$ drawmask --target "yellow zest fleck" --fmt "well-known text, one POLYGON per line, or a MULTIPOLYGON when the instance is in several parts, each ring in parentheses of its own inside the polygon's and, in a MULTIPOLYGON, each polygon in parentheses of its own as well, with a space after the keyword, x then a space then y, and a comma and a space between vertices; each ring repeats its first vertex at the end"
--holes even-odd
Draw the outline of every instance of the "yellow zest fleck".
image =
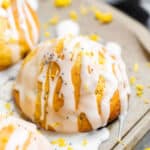
POLYGON ((48 38, 49 36, 50 38, 50 33, 49 32, 45 32, 44 35, 44 36, 48 38))
POLYGON ((2 2, 2 6, 4 9, 8 9, 6 8, 10 7, 11 4, 10 0, 3 0, 2 2))
POLYGON ((143 95, 143 91, 136 91, 136 95, 140 97, 143 95))
POLYGON ((70 5, 72 1, 70 0, 55 0, 54 3, 56 7, 66 7, 70 5))
POLYGON ((138 72, 139 68, 139 66, 136 62, 133 67, 133 70, 134 72, 138 72))
POLYGON ((108 23, 112 22, 113 18, 112 13, 107 12, 105 13, 102 12, 98 10, 95 10, 94 14, 96 19, 102 23, 108 23))
POLYGON ((90 39, 94 41, 98 41, 100 39, 99 35, 95 34, 91 34, 89 37, 90 39))
POLYGON ((150 148, 146 148, 143 150, 150 150, 150 148))
POLYGON ((51 144, 56 145, 60 146, 58 147, 63 147, 67 146, 65 139, 61 138, 56 139, 58 140, 51 141, 51 144))
POLYGON ((150 99, 146 99, 146 98, 143 100, 145 104, 150 104, 150 99))
POLYGON ((104 64, 105 62, 105 58, 103 54, 101 53, 99 53, 99 64, 104 64))
POLYGON ((130 84, 133 85, 135 83, 136 79, 133 75, 131 78, 130 76, 130 84))
POLYGON ((83 6, 81 6, 80 9, 80 13, 83 15, 87 15, 89 11, 87 7, 83 6))
POLYGON ((73 150, 73 147, 69 146, 68 145, 67 150, 73 150))
POLYGON ((143 95, 144 86, 140 84, 137 84, 136 87, 136 95, 140 97, 143 95))
POLYGON ((49 26, 49 24, 47 23, 45 23, 42 25, 44 30, 47 30, 49 26))
POLYGON ((84 84, 84 87, 85 91, 89 91, 88 86, 87 84, 84 84))
POLYGON ((85 138, 82 142, 82 146, 86 146, 88 143, 88 142, 85 138))
POLYGON ((137 90, 141 90, 141 92, 144 88, 144 86, 140 84, 137 84, 136 87, 137 90))
POLYGON ((59 16, 53 16, 49 21, 50 24, 52 25, 56 25, 59 21, 59 16))
POLYGON ((56 122, 51 125, 51 126, 55 128, 61 125, 61 123, 57 122, 56 122))
POLYGON ((77 21, 78 17, 77 13, 75 12, 77 11, 70 11, 69 15, 72 20, 77 21))
POLYGON ((65 147, 67 145, 65 139, 61 138, 60 139, 59 137, 58 142, 59 147, 65 147))
POLYGON ((9 112, 11 109, 11 104, 7 102, 6 104, 5 102, 5 107, 9 112))

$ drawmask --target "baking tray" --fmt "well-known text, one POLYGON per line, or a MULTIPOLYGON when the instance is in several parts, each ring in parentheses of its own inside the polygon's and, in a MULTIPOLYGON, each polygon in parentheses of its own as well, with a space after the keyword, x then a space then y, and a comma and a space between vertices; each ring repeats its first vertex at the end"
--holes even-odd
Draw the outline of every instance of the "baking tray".
MULTIPOLYGON (((150 35, 148 31, 140 24, 124 14, 101 1, 93 0, 74 0, 71 6, 66 8, 59 9, 54 7, 52 0, 40 0, 39 5, 38 14, 41 22, 41 26, 56 14, 60 17, 60 21, 69 18, 68 15, 70 11, 75 10, 79 14, 78 22, 81 28, 81 33, 88 35, 94 33, 98 34, 105 41, 113 41, 119 43, 123 49, 122 54, 126 64, 127 68, 128 75, 129 77, 134 76, 137 78, 136 83, 144 85, 144 95, 140 98, 136 96, 135 86, 131 86, 132 93, 130 99, 130 105, 128 114, 124 124, 124 128, 122 132, 122 142, 118 143, 117 139, 119 124, 118 120, 109 125, 108 127, 110 131, 110 137, 107 141, 102 143, 99 147, 99 149, 116 149, 120 150, 121 149, 125 149, 129 150, 133 148, 138 141, 150 130, 150 104, 145 104, 144 99, 150 99, 150 67, 148 67, 147 62, 150 61, 149 48, 150 50, 150 35), (82 5, 90 7, 95 6, 99 8, 100 10, 108 12, 108 11, 113 13, 113 22, 109 24, 101 24, 95 20, 93 14, 91 13, 83 17, 80 13, 80 6, 82 5), (135 73, 133 70, 133 66, 135 63, 139 63, 139 71, 135 73)), ((3 88, 3 85, 9 84, 13 84, 13 79, 6 80, 6 82, 0 81, 0 85, 2 89, 0 92, 6 95, 6 101, 12 102, 12 99, 7 98, 7 93, 3 92, 7 87, 3 88)), ((56 37, 55 26, 50 26, 46 31, 49 31, 51 34, 51 38, 56 37)), ((10 70, 3 72, 5 73, 0 73, 0 77, 3 76, 7 76, 11 72, 15 72, 16 67, 10 70)), ((46 39, 44 35, 45 30, 42 27, 41 34, 41 41, 46 39)), ((18 116, 18 112, 15 106, 12 104, 14 115, 18 116)), ((54 133, 42 131, 46 136, 54 133)), ((2 97, 0 100, 0 106, 2 106, 2 97)), ((85 146, 83 149, 88 150, 85 146)), ((48 139, 51 140, 51 138, 48 139)))

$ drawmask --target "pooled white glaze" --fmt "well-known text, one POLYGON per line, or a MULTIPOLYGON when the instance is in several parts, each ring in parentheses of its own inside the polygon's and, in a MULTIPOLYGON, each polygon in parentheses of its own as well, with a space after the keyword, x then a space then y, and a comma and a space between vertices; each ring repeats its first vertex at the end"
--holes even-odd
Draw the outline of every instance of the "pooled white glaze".
POLYGON ((62 21, 57 25, 56 30, 57 37, 61 37, 65 36, 69 34, 75 35, 79 35, 80 31, 80 27, 79 27, 78 23, 74 22, 76 21, 69 20, 65 20, 63 21, 62 21))
MULTIPOLYGON (((36 89, 36 85, 38 76, 39 76, 38 71, 41 61, 49 62, 53 61, 57 63, 60 67, 60 73, 53 81, 49 78, 50 86, 50 91, 48 101, 48 105, 47 109, 48 113, 46 116, 46 126, 51 125, 55 123, 60 123, 60 125, 53 128, 58 132, 66 132, 70 133, 74 132, 78 132, 77 118, 81 112, 84 112, 92 126, 93 129, 107 125, 110 114, 110 101, 113 95, 118 88, 120 97, 121 105, 121 115, 125 115, 127 111, 128 107, 128 97, 130 90, 126 72, 125 65, 122 60, 120 53, 115 53, 115 47, 112 43, 105 46, 98 43, 92 41, 87 38, 78 36, 66 36, 64 39, 64 51, 63 49, 64 58, 63 60, 59 59, 53 50, 53 43, 50 42, 44 43, 40 45, 36 55, 23 67, 18 77, 15 87, 15 89, 19 91, 20 95, 20 103, 22 111, 30 118, 34 120, 35 103, 36 97, 36 92, 33 92, 33 89, 36 89), (77 110, 75 109, 74 88, 71 79, 71 70, 75 62, 77 55, 80 51, 93 53, 92 57, 85 55, 82 56, 81 71, 81 81, 80 98, 79 105, 77 110), (52 98, 54 94, 54 89, 56 85, 57 80, 60 75, 63 81, 66 85, 62 85, 60 93, 64 95, 64 104, 62 108, 56 113, 52 107, 52 98), (95 92, 96 87, 98 82, 99 76, 103 76, 105 80, 106 84, 104 90, 104 94, 102 98, 101 105, 101 116, 99 113, 97 107, 95 92), (106 60, 104 64, 99 64, 98 57, 99 53, 103 54, 106 60), (89 75, 87 68, 89 64, 93 68, 93 72, 89 75), (70 52, 73 52, 74 56, 70 62, 70 52), (47 57, 54 54, 52 58, 48 59, 44 57, 45 53, 47 57), (84 87, 86 83, 89 90, 87 92, 84 87), (30 101, 26 102, 26 95, 28 95, 30 101), (115 75, 113 71, 112 65, 114 65, 115 75), (70 119, 66 119, 67 116, 70 119), (29 79, 30 83, 27 82, 29 79), (111 49, 113 47, 114 51, 111 49)), ((45 76, 48 69, 43 69, 43 78, 40 78, 40 82, 45 83, 45 76)), ((41 108, 43 113, 45 111, 45 107, 43 107, 45 102, 41 98, 41 108)), ((116 52, 119 48, 116 45, 116 52)), ((48 66, 45 64, 44 68, 48 66)), ((41 118, 43 120, 43 114, 41 118)))
MULTIPOLYGON (((10 117, 6 118, 0 118, 0 130, 8 126, 13 126, 14 130, 7 142, 5 148, 5 150, 15 150, 17 146, 20 149, 18 150, 23 150, 24 146, 26 145, 28 150, 41 150, 41 147, 44 150, 52 150, 52 149, 48 141, 39 133, 38 132, 35 125, 17 118, 13 117, 10 117), (30 136, 30 140, 29 140, 29 136, 30 136), (28 139, 28 143, 26 143, 27 141, 28 139)), ((7 135, 6 137, 3 138, 7 138, 7 135)))

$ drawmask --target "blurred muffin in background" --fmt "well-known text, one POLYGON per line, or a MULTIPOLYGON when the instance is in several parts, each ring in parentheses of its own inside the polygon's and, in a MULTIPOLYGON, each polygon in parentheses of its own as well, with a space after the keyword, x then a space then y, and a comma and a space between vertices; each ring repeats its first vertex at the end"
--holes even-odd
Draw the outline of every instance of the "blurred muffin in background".
POLYGON ((40 30, 38 18, 35 12, 27 2, 26 0, 15 0, 17 1, 11 0, 1 0, 0 3, 0 53, 0 70, 1 70, 5 69, 13 64, 14 64, 24 57, 29 51, 31 51, 35 44, 38 42, 39 38, 39 30, 40 30))
POLYGON ((0 150, 38 150, 52 150, 50 143, 37 131, 36 126, 31 123, 30 123, 14 117, 9 117, 7 118, 0 118, 0 150))

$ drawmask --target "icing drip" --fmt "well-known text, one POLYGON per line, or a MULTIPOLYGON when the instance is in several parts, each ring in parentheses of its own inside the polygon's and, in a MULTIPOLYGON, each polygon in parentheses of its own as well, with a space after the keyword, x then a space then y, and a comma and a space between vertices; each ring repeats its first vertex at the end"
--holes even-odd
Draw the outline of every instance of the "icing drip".
MULTIPOLYGON (((62 39, 58 39, 52 42, 47 42, 40 45, 36 53, 36 56, 29 60, 27 64, 22 68, 15 86, 15 89, 19 91, 20 97, 21 108, 26 115, 34 120, 33 112, 36 111, 35 106, 35 99, 32 98, 36 96, 36 92, 34 93, 32 92, 36 85, 37 79, 43 83, 45 83, 46 77, 45 77, 47 70, 47 64, 51 62, 55 62, 59 65, 60 70, 53 79, 49 78, 49 91, 47 111, 46 118, 46 127, 51 126, 58 132, 78 132, 79 127, 77 122, 78 116, 82 113, 84 113, 84 118, 83 118, 92 129, 96 129, 103 126, 107 125, 110 115, 110 101, 117 90, 119 92, 121 108, 121 116, 125 116, 128 108, 128 95, 130 94, 130 90, 126 73, 126 69, 121 57, 121 50, 118 52, 119 46, 109 42, 106 46, 100 44, 92 41, 87 38, 83 37, 67 36, 63 38, 63 47, 58 44, 62 39), (71 76, 71 72, 75 62, 78 63, 76 71, 81 67, 80 74, 81 82, 77 83, 80 84, 80 97, 78 103, 78 107, 76 107, 76 103, 75 90, 71 76), (59 106, 59 110, 57 111, 53 108, 54 94, 58 94, 58 97, 63 97, 63 103, 59 106), (97 102, 97 97, 95 91, 99 80, 101 76, 105 80, 100 82, 105 82, 104 86, 101 87, 99 95, 103 92, 100 100, 99 98, 97 102), (41 62, 45 63, 44 68, 41 74, 45 76, 41 77, 38 73, 38 66, 41 62), (61 76, 62 82, 59 93, 54 93, 57 86, 57 82, 61 76), (27 94, 32 104, 29 110, 26 100, 27 94), (76 62, 77 58, 80 53, 81 55, 81 63, 79 60, 76 62), (31 84, 27 83, 26 80, 32 80, 31 84), (53 126, 54 123, 60 124, 57 126, 53 126), (59 47, 56 54, 55 49, 59 47), (28 72, 31 68, 32 74, 28 72)), ((41 116, 41 120, 43 119, 43 115, 45 111, 44 103, 43 94, 42 94, 41 99, 41 108, 42 112, 41 116)), ((42 88, 42 93, 44 92, 44 88, 42 88)))
POLYGON ((127 76, 125 70, 126 72, 126 68, 124 62, 122 60, 120 54, 121 56, 121 48, 115 43, 111 42, 107 44, 106 47, 110 53, 111 54, 113 54, 114 51, 116 55, 115 55, 118 61, 116 62, 114 63, 116 63, 115 67, 116 77, 118 81, 119 91, 121 103, 121 113, 119 117, 120 123, 119 131, 118 135, 119 141, 121 138, 121 134, 123 126, 123 123, 127 114, 128 108, 128 100, 130 93, 130 88, 127 76))

